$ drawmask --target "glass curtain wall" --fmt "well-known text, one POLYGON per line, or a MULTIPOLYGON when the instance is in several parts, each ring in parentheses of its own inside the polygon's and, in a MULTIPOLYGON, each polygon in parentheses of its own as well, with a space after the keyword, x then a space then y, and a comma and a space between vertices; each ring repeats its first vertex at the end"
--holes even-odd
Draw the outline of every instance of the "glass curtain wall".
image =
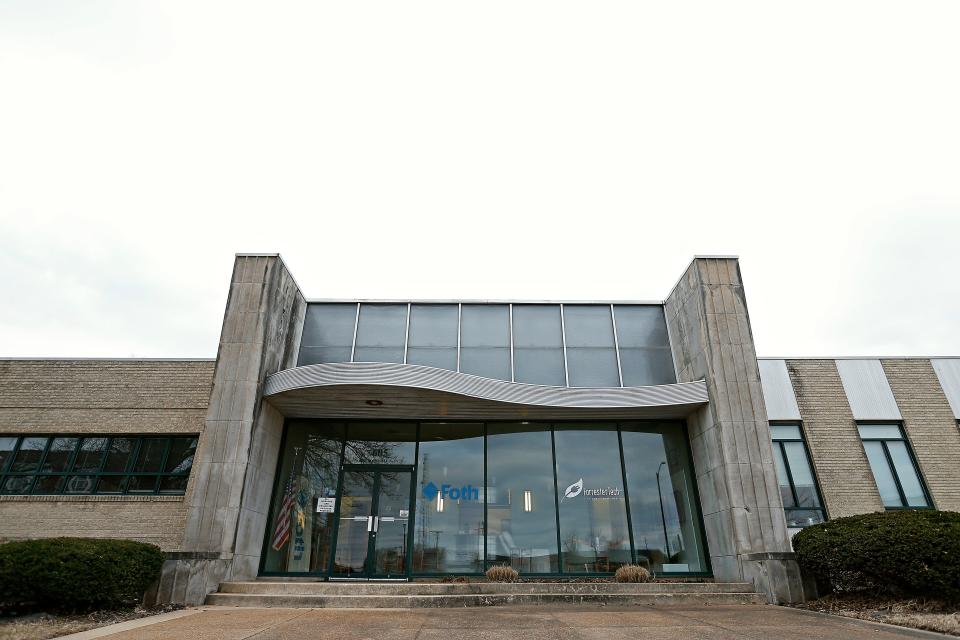
POLYGON ((266 573, 337 575, 362 574, 370 565, 367 515, 374 498, 374 479, 390 472, 413 473, 409 499, 394 495, 397 519, 412 518, 406 548, 399 539, 392 544, 397 558, 409 558, 410 575, 478 574, 494 564, 508 564, 524 574, 610 574, 625 563, 640 563, 661 574, 709 573, 686 431, 681 423, 496 423, 316 422, 289 423, 272 506, 263 567, 266 573))
POLYGON ((558 569, 558 547, 556 523, 556 507, 551 444, 551 432, 549 426, 521 424, 488 424, 487 429, 487 560, 492 563, 509 565, 523 573, 556 573, 558 569))
POLYGON ((482 424, 425 424, 421 425, 420 436, 413 560, 413 570, 417 573, 478 573, 483 571, 484 471, 484 433, 482 424))

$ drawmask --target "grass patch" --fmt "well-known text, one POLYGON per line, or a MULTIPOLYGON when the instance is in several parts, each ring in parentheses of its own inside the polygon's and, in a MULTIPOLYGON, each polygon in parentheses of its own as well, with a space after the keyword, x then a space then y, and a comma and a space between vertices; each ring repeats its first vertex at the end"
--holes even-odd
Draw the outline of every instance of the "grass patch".
POLYGON ((833 594, 796 606, 804 609, 906 627, 960 636, 960 606, 939 600, 918 598, 907 599, 873 595, 859 594, 839 595, 833 594))

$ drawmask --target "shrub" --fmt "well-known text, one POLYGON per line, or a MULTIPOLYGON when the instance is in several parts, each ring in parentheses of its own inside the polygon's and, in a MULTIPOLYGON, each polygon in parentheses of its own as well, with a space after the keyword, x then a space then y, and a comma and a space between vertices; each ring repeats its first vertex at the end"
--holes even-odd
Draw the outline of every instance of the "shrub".
POLYGON ((15 610, 41 609, 76 612, 131 607, 141 602, 145 591, 159 577, 164 558, 160 549, 153 545, 128 540, 69 538, 48 538, 0 544, 0 609, 15 610))
POLYGON ((487 579, 491 582, 517 582, 519 579, 519 575, 517 571, 511 567, 506 565, 498 565, 488 568, 485 574, 487 579))
POLYGON ((841 518, 805 528, 795 535, 793 543, 798 562, 805 574, 814 579, 821 593, 861 591, 881 592, 904 596, 931 597, 955 601, 960 600, 960 513, 929 510, 901 510, 841 518))
POLYGON ((643 583, 652 581, 653 577, 649 570, 644 567, 637 565, 623 565, 616 570, 614 577, 617 583, 643 583))

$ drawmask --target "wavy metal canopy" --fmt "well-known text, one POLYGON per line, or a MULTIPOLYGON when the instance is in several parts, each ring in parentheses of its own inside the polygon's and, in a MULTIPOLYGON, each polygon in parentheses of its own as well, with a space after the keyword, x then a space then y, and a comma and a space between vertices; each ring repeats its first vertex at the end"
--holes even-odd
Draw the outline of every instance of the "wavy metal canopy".
POLYGON ((311 365, 279 371, 266 379, 264 397, 287 417, 307 418, 484 419, 631 419, 680 418, 708 402, 707 387, 704 381, 653 386, 613 388, 568 388, 508 382, 419 365, 384 363, 340 363, 311 365))

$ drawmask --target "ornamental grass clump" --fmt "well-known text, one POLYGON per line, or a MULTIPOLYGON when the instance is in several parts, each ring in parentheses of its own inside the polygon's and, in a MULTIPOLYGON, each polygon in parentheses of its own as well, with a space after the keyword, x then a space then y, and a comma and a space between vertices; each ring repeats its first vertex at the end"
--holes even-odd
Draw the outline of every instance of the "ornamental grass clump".
POLYGON ((617 583, 644 583, 653 581, 653 577, 649 570, 644 567, 637 565, 623 565, 616 570, 614 577, 617 583))
POLYGON ((506 565, 497 565, 489 568, 485 574, 487 579, 491 582, 511 583, 519 581, 519 575, 517 571, 511 567, 506 565))

